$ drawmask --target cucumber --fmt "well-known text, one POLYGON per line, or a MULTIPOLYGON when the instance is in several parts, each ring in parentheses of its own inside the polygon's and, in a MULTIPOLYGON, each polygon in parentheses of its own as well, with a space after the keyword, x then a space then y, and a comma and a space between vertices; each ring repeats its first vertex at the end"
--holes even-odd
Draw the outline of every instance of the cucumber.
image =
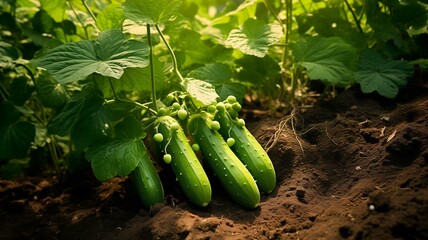
POLYGON ((159 143, 160 148, 172 156, 170 164, 173 171, 184 193, 189 201, 196 205, 206 207, 211 200, 211 186, 208 178, 201 164, 197 158, 182 128, 174 118, 169 116, 165 116, 158 119, 158 131, 164 136, 164 140, 159 143))
POLYGON ((158 174, 148 154, 146 154, 143 159, 140 159, 139 165, 131 172, 130 177, 135 186, 139 196, 142 203, 145 208, 149 208, 155 204, 164 202, 164 191, 162 183, 158 174))
POLYGON ((276 174, 271 160, 266 152, 246 127, 240 123, 233 121, 224 110, 223 112, 216 112, 215 118, 220 124, 222 126, 219 131, 224 139, 232 138, 236 141, 231 147, 232 150, 248 169, 254 178, 261 192, 269 193, 274 190, 276 183, 276 174))
POLYGON ((196 114, 191 117, 188 123, 188 126, 194 139, 200 146, 201 151, 205 161, 217 176, 227 192, 232 196, 234 200, 244 207, 249 208, 256 208, 260 203, 260 193, 253 177, 243 164, 230 149, 222 137, 217 131, 210 128, 207 122, 207 117, 202 114, 196 114))

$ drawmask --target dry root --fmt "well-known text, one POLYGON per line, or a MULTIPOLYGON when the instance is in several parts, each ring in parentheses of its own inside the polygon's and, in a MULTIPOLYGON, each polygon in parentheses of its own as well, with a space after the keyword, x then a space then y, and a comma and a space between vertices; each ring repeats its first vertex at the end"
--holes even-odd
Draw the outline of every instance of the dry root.
POLYGON ((290 130, 298 143, 303 155, 304 155, 304 150, 301 142, 298 136, 295 128, 297 121, 297 112, 295 107, 293 106, 289 115, 282 117, 280 121, 278 122, 276 131, 275 132, 269 139, 265 145, 266 152, 269 152, 272 148, 276 146, 280 137, 283 133, 285 131, 290 130))

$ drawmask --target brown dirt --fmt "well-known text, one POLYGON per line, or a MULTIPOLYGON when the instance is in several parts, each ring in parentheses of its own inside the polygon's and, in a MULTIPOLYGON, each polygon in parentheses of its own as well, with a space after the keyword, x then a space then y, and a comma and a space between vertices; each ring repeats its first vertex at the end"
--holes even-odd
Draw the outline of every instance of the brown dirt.
MULTIPOLYGON (((254 210, 246 210, 234 203, 225 193, 213 178, 213 200, 207 208, 199 208, 187 203, 175 182, 162 175, 167 196, 166 203, 155 206, 149 211, 142 209, 136 194, 127 178, 116 178, 100 184, 89 174, 76 174, 61 182, 54 178, 39 177, 11 180, 0 180, 0 239, 226 239, 428 239, 428 147, 428 102, 427 87, 405 89, 397 101, 390 101, 371 95, 364 95, 354 88, 344 92, 330 102, 321 103, 313 109, 298 115, 297 132, 302 145, 303 151, 292 133, 288 129, 283 131, 277 144, 269 153, 277 171, 277 189, 269 195, 263 195, 260 207, 254 210)), ((255 116, 249 127, 263 145, 278 128, 279 119, 255 116)))

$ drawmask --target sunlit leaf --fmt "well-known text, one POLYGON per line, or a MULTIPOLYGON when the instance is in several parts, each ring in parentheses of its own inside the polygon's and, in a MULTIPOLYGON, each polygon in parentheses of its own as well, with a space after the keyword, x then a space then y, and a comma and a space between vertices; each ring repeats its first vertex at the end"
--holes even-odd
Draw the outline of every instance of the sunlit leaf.
MULTIPOLYGON (((124 91, 125 92, 146 92, 151 91, 150 68, 131 68, 126 70, 120 79, 112 79, 112 83, 116 92, 124 91)), ((163 68, 164 64, 154 57, 154 75, 156 86, 156 90, 159 91, 166 89, 168 86, 167 82, 164 79, 164 72, 163 68)), ((94 76, 98 86, 103 92, 105 97, 112 97, 113 95, 110 84, 106 77, 100 76, 94 76)))
POLYGON ((239 50, 245 54, 252 55, 262 58, 267 54, 269 46, 277 42, 282 35, 282 30, 281 26, 273 24, 266 24, 258 20, 252 19, 248 19, 244 24, 241 29, 235 29, 231 31, 225 43, 226 45, 230 45, 235 49, 239 50))
POLYGON ((189 78, 185 78, 185 87, 187 91, 194 99, 200 103, 200 106, 207 105, 209 105, 215 102, 218 98, 219 97, 214 88, 210 83, 201 80, 189 78))
POLYGON ((230 23, 232 18, 236 18, 236 23, 240 25, 241 25, 250 18, 252 18, 255 16, 257 8, 257 4, 262 1, 260 0, 245 0, 244 2, 240 4, 237 8, 231 11, 229 11, 224 15, 217 18, 212 21, 211 24, 212 26, 217 25, 230 23))
POLYGON ((198 68, 190 72, 188 76, 190 78, 199 79, 209 83, 214 87, 221 100, 225 99, 230 95, 235 96, 239 101, 243 98, 245 93, 245 89, 243 85, 238 83, 231 82, 232 77, 233 73, 229 66, 225 64, 215 63, 213 64, 208 64, 203 67, 198 68))
POLYGON ((65 12, 67 8, 67 1, 61 0, 40 0, 41 6, 56 22, 60 22, 66 17, 65 12))
POLYGON ((111 29, 121 29, 124 21, 124 15, 123 11, 120 7, 120 3, 113 3, 107 7, 100 12, 97 16, 96 23, 97 26, 101 31, 111 29))
POLYGON ((413 67, 408 61, 389 60, 377 51, 370 49, 366 49, 362 54, 358 65, 358 69, 355 74, 355 81, 360 84, 362 92, 369 93, 376 91, 382 96, 389 98, 395 98, 398 93, 399 89, 407 85, 407 80, 413 73, 413 67))
POLYGON ((125 16, 131 20, 138 22, 144 22, 150 24, 157 24, 164 23, 170 20, 170 18, 174 16, 181 5, 183 1, 179 0, 144 0, 146 1, 138 0, 127 0, 122 4, 125 16))
POLYGON ((125 35, 119 30, 107 30, 99 34, 97 41, 92 41, 86 40, 78 42, 68 43, 55 48, 39 59, 34 61, 35 64, 48 70, 58 82, 62 84, 83 80, 91 74, 96 73, 108 77, 119 79, 123 75, 125 68, 139 68, 146 67, 149 63, 148 59, 149 49, 147 44, 139 41, 126 39, 125 35))
POLYGON ((340 38, 336 37, 325 38, 321 37, 309 37, 311 38, 302 39, 291 46, 296 64, 298 66, 304 67, 310 79, 316 80, 320 80, 325 83, 330 85, 343 86, 349 85, 352 81, 353 68, 357 57, 356 49, 344 41, 340 38))

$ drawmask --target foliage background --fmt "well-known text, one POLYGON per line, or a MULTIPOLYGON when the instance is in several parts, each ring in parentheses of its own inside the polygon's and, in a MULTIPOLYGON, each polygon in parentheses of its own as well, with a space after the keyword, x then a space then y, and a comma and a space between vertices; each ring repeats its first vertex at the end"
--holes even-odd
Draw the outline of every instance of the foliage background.
MULTIPOLYGON (((337 90, 358 84, 364 93, 376 92, 387 98, 394 98, 415 72, 427 71, 427 0, 329 1, 310 0, 260 1, 187 0, 183 1, 145 1, 149 7, 142 17, 149 16, 145 22, 158 25, 175 53, 177 67, 173 63, 169 50, 162 41, 162 37, 152 28, 155 80, 158 99, 164 99, 170 93, 181 89, 181 78, 172 70, 178 70, 190 83, 185 88, 199 100, 210 91, 204 86, 213 86, 222 100, 231 94, 250 106, 262 106, 274 111, 288 112, 295 106, 305 107, 311 104, 314 98, 334 96, 337 90)), ((6 178, 37 172, 58 173, 75 170, 87 165, 83 154, 89 149, 90 154, 99 147, 98 142, 110 137, 138 153, 145 154, 133 141, 140 136, 119 136, 124 121, 138 122, 141 108, 137 103, 151 103, 150 72, 148 61, 147 28, 140 22, 142 13, 132 9, 143 9, 142 1, 14 0, 0 1, 0 97, 0 175, 6 178), (111 101, 116 95, 128 101, 111 101)), ((130 132, 139 132, 135 124, 128 124, 130 132)), ((129 161, 131 170, 136 161, 129 161)), ((127 171, 115 174, 126 175, 127 171)))

